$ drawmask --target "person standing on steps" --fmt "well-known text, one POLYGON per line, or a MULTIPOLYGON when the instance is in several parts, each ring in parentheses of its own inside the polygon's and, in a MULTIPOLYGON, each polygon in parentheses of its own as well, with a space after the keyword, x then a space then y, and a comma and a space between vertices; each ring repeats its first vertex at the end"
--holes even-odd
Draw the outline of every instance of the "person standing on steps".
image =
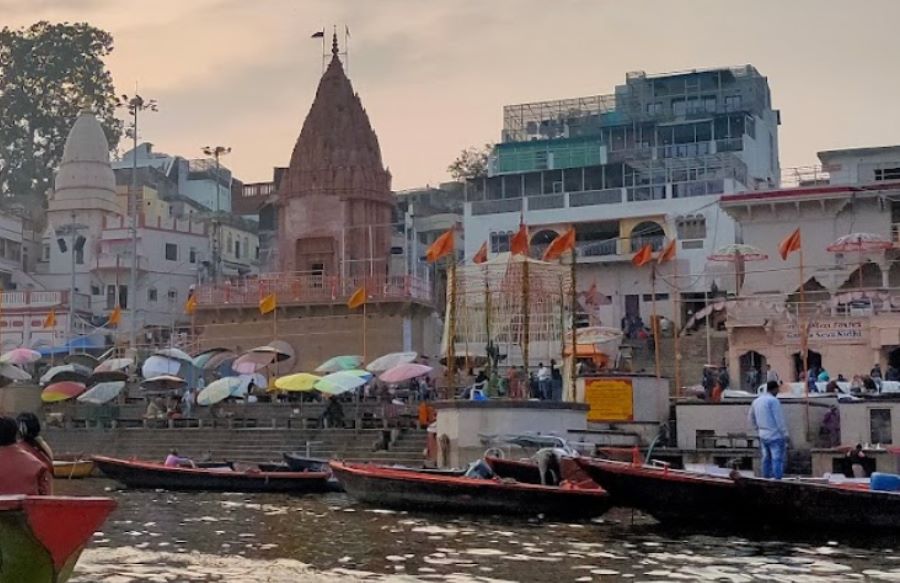
POLYGON ((786 450, 789 434, 781 404, 777 397, 780 387, 780 383, 773 381, 767 383, 766 392, 757 397, 752 403, 748 415, 748 420, 752 428, 758 433, 761 451, 762 477, 767 478, 781 479, 783 474, 786 450))

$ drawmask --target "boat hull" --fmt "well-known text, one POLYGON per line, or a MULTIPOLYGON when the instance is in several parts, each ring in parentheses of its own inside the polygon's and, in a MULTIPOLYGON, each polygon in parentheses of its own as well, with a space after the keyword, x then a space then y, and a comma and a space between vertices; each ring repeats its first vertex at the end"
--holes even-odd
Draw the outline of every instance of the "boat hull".
POLYGON ((103 498, 86 498, 1 496, 0 504, 0 583, 61 583, 69 579, 79 556, 93 534, 103 523, 115 507, 115 501, 103 498))
POLYGON ((308 457, 295 453, 284 453, 283 456, 285 462, 292 472, 305 472, 309 471, 318 472, 331 472, 328 460, 308 457))
POLYGON ((158 464, 102 457, 93 458, 98 468, 107 476, 131 488, 144 489, 190 490, 205 491, 306 493, 328 491, 328 474, 323 472, 267 472, 257 471, 239 472, 235 471, 168 467, 158 464))
POLYGON ((706 476, 682 471, 648 466, 637 466, 629 463, 587 458, 576 458, 576 462, 590 478, 610 493, 615 505, 635 508, 645 512, 662 522, 717 524, 758 523, 759 518, 749 501, 744 498, 737 486, 731 479, 706 476))
POLYGON ((332 462, 332 470, 348 494, 363 503, 394 508, 454 512, 464 512, 485 514, 540 515, 557 518, 589 518, 601 515, 611 506, 609 495, 601 489, 567 489, 509 482, 429 474, 370 465, 332 462))
POLYGON ((53 463, 53 474, 55 479, 80 479, 90 476, 94 468, 94 462, 90 460, 64 461, 55 461, 53 463))

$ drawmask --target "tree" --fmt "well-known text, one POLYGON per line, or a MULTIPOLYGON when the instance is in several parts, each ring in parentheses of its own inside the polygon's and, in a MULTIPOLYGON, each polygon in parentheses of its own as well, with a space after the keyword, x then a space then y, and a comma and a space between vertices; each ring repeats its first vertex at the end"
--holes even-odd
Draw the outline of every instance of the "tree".
POLYGON ((79 112, 84 109, 92 110, 98 117, 112 149, 116 147, 122 132, 122 122, 114 117, 118 102, 110 74, 102 60, 113 51, 113 39, 111 35, 86 23, 67 23, 57 24, 41 21, 27 28, 0 30, 0 159, 0 194, 4 197, 24 195, 42 197, 52 188, 53 174, 61 159, 66 138, 79 112))
POLYGON ((458 157, 448 166, 447 171, 455 181, 463 181, 486 176, 488 169, 488 157, 494 145, 489 143, 480 148, 474 147, 462 150, 458 157))

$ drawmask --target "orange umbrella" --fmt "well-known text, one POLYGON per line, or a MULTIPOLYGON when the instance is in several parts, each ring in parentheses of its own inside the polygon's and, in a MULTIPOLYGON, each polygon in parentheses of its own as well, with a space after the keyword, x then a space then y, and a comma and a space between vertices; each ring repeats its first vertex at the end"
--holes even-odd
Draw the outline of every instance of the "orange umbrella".
POLYGON ((85 392, 86 388, 85 384, 72 381, 61 381, 47 386, 41 393, 41 400, 46 403, 60 402, 74 398, 85 392))

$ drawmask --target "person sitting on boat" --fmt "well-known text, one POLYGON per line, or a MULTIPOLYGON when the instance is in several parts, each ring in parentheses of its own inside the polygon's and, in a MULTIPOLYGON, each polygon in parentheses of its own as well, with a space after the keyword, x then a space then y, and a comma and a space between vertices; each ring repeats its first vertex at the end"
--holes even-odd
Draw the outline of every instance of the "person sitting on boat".
POLYGON ((766 392, 757 397, 752 403, 748 416, 748 420, 753 429, 758 432, 760 444, 762 461, 762 473, 764 478, 782 479, 786 447, 789 434, 783 411, 777 396, 781 385, 773 380, 767 383, 766 392))
POLYGON ((166 458, 164 464, 167 467, 188 467, 192 468, 196 467, 195 463, 190 458, 179 456, 177 450, 172 449, 166 458))
POLYGON ((495 474, 490 465, 482 459, 478 459, 470 464, 464 475, 465 477, 489 480, 494 478, 495 474))
POLYGON ((53 470, 53 453, 50 447, 44 439, 40 436, 41 426, 39 419, 34 413, 28 412, 23 412, 17 416, 16 420, 21 441, 20 445, 30 452, 44 464, 51 473, 53 470))
POLYGON ((0 495, 51 495, 51 473, 43 462, 17 442, 19 430, 16 420, 9 417, 0 417, 0 467, 4 471, 0 475, 0 495))

